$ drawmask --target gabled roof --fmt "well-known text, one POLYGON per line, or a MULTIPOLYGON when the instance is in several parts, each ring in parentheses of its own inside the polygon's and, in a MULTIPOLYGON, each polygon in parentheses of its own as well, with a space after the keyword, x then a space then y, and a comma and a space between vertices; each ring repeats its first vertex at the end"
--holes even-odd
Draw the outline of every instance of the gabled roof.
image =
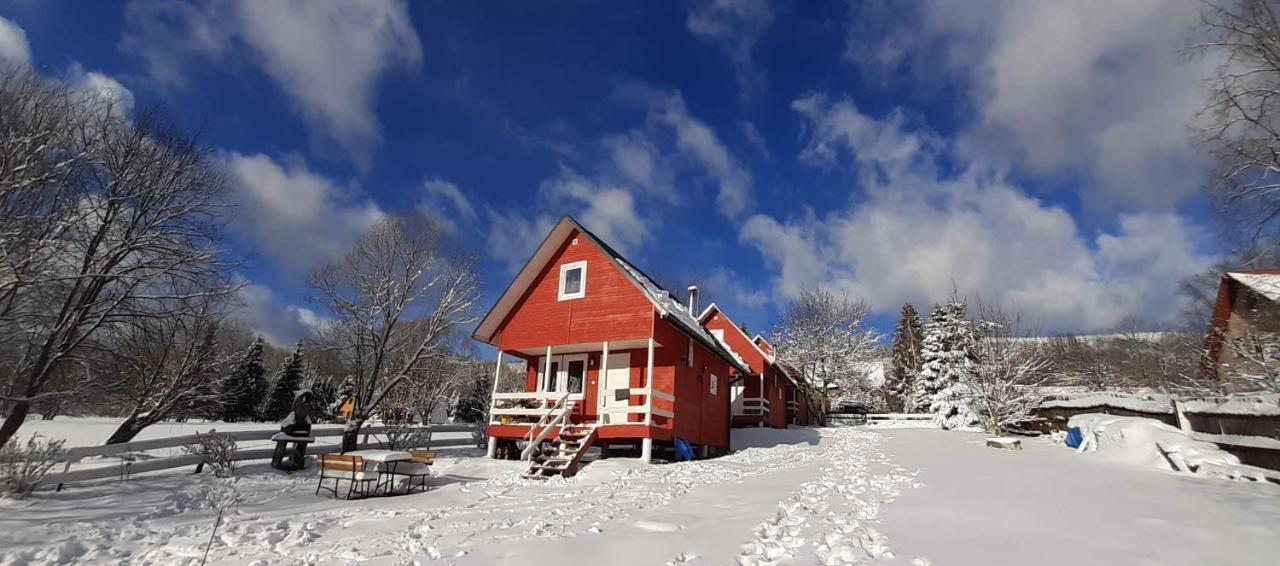
POLYGON ((573 217, 565 215, 551 230, 497 301, 480 322, 472 334, 473 339, 489 344, 494 344, 494 337, 499 327, 545 267, 554 257, 560 243, 575 230, 597 247, 649 300, 662 318, 684 333, 697 341, 742 373, 751 373, 746 364, 735 354, 719 342, 688 310, 682 303, 648 276, 629 262, 618 252, 580 224, 573 217))
MULTIPOLYGON (((755 343, 751 337, 744 332, 733 322, 732 318, 714 303, 709 304, 698 317, 698 323, 704 326, 713 312, 718 312, 724 316, 730 326, 750 344, 762 357, 766 363, 772 363, 772 357, 759 348, 755 343)), ((725 342, 724 347, 731 350, 725 342)))

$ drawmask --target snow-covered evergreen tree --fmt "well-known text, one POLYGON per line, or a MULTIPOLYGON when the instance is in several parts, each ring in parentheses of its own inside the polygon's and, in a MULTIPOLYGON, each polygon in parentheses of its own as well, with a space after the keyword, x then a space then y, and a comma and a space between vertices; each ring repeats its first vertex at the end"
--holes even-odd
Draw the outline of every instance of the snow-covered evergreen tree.
POLYGON ((304 378, 304 369, 301 343, 299 343, 292 354, 283 362, 277 372, 271 391, 262 408, 261 414, 262 420, 273 421, 278 421, 285 418, 291 412, 295 396, 304 378))
POLYGON ((266 393, 267 385, 263 363, 264 342, 260 336, 250 346, 231 374, 223 383, 222 397, 223 409, 223 420, 232 422, 243 419, 257 419, 257 410, 266 393))
POLYGON ((974 339, 971 327, 965 316, 966 305, 963 301, 953 299, 947 303, 935 306, 926 327, 921 356, 921 368, 916 380, 916 393, 914 397, 917 410, 934 413, 940 426, 946 430, 968 426, 976 421, 965 401, 964 386, 965 378, 973 364, 972 356, 974 339))
POLYGON ((490 404, 493 383, 491 376, 492 372, 485 369, 481 365, 481 371, 476 372, 469 387, 457 398, 452 407, 451 415, 455 421, 467 423, 481 423, 486 421, 490 404))
POLYGON ((886 384, 887 394, 891 410, 910 412, 915 410, 914 398, 915 381, 920 369, 922 344, 924 332, 918 313, 912 304, 906 304, 901 308, 900 319, 895 329, 892 346, 892 356, 886 384))

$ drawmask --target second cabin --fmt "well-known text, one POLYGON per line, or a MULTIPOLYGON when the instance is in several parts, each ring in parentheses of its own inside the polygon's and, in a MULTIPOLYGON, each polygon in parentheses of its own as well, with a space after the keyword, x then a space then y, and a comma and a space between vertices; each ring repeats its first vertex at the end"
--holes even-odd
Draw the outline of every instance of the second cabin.
POLYGON ((677 442, 699 456, 723 454, 730 448, 731 384, 752 370, 703 326, 695 315, 696 289, 687 307, 575 220, 566 216, 554 227, 474 331, 473 338, 496 347, 500 363, 507 356, 525 361, 526 372, 514 383, 496 378, 488 428, 490 456, 508 455, 523 445, 521 455, 534 461, 530 475, 572 474, 585 450, 594 444, 607 452, 630 451, 647 461, 656 453, 673 460, 677 442))
POLYGON ((809 425, 809 390, 798 376, 798 372, 791 371, 775 359, 771 346, 761 336, 751 337, 713 302, 699 316, 699 322, 707 328, 717 340, 747 364, 750 372, 739 376, 731 386, 732 425, 736 427, 763 426, 785 428, 789 425, 809 425))

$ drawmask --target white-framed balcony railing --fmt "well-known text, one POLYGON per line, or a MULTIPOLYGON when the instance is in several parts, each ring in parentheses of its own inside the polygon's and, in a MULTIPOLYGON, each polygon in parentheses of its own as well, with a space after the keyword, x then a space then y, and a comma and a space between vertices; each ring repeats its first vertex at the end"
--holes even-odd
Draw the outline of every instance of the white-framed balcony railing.
POLYGON ((601 425, 605 426, 612 425, 643 424, 628 421, 625 416, 633 414, 645 415, 645 423, 652 423, 652 415, 670 419, 674 417, 673 410, 653 406, 653 399, 659 399, 674 405, 675 397, 669 393, 645 387, 635 387, 604 390, 604 395, 619 398, 629 398, 633 396, 642 396, 646 398, 642 404, 610 407, 603 407, 599 410, 601 425), (615 420, 606 417, 617 416, 622 415, 623 419, 615 420))
POLYGON ((493 393, 490 411, 490 424, 531 424, 525 421, 536 421, 558 409, 561 403, 573 401, 580 405, 585 396, 581 393, 551 392, 515 392, 493 393))
POLYGON ((769 403, 768 399, 760 397, 744 397, 739 400, 739 404, 735 406, 735 416, 760 416, 767 415, 769 411, 769 403))

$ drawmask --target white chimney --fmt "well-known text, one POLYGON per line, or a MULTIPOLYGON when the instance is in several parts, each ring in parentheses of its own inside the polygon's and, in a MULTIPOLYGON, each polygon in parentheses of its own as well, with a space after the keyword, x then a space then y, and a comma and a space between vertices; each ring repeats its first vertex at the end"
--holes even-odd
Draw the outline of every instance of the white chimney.
POLYGON ((689 311, 692 316, 698 316, 698 294, 699 288, 695 285, 688 286, 688 305, 689 311))

